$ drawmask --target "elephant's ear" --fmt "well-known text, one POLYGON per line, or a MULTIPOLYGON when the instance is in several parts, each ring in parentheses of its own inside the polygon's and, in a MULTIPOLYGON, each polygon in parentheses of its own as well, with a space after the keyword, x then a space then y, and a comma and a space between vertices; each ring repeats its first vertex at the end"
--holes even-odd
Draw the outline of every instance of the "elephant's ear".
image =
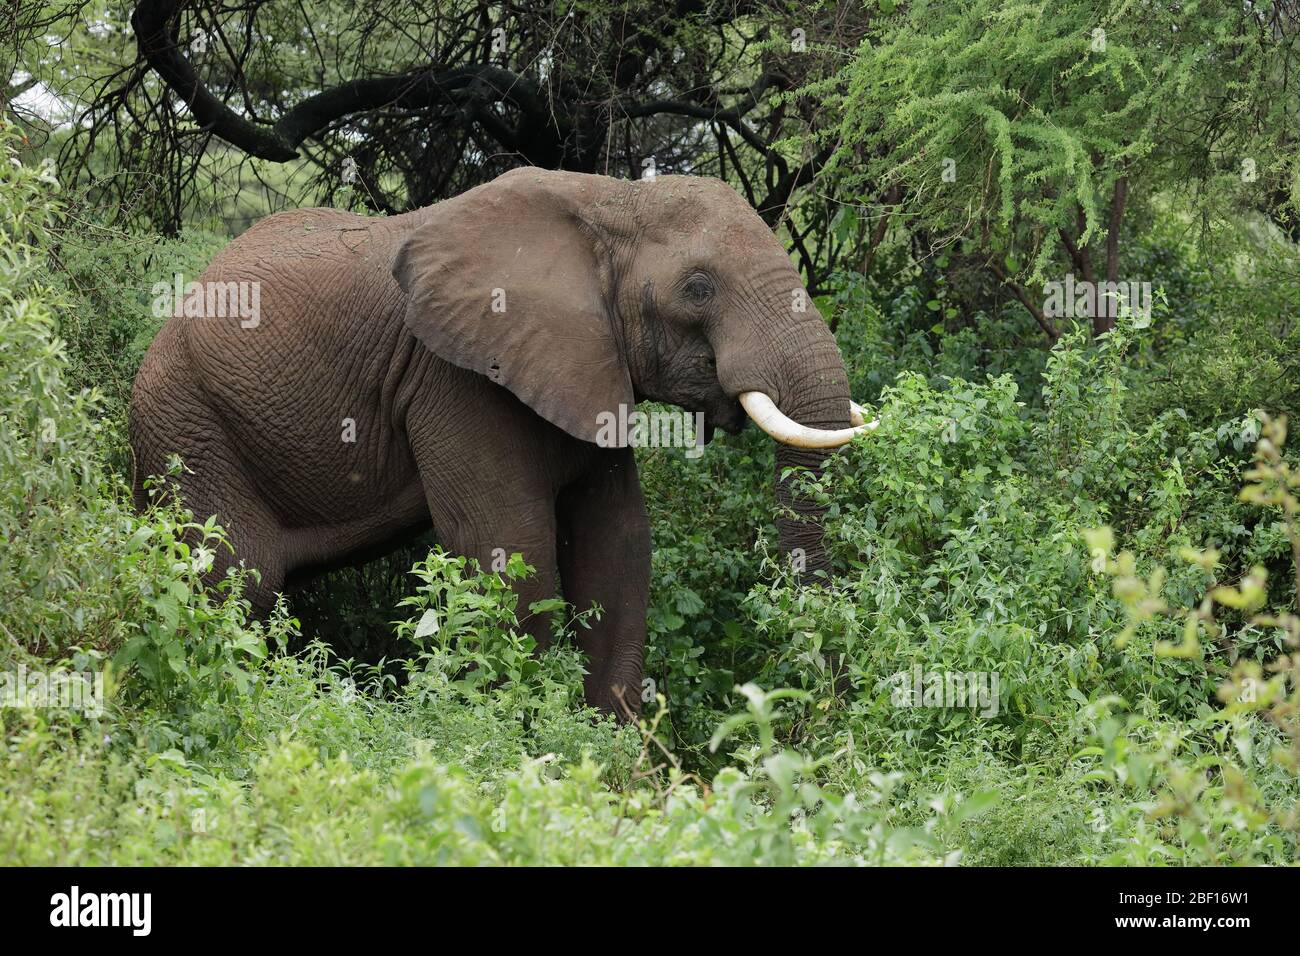
POLYGON ((417 339, 446 361, 477 372, 506 387, 541 416, 579 439, 595 443, 603 411, 617 414, 620 403, 631 408, 634 400, 631 379, 614 331, 611 299, 606 288, 610 269, 598 237, 581 214, 585 206, 599 199, 613 181, 593 176, 521 168, 428 210, 426 219, 405 239, 391 270, 408 298, 405 322, 417 339))

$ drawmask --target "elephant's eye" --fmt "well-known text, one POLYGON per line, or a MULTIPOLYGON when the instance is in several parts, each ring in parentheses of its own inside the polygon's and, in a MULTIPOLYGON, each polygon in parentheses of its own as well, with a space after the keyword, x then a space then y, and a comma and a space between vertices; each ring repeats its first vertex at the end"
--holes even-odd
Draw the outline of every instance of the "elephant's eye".
POLYGON ((695 304, 700 304, 708 300, 713 295, 713 285, 710 279, 705 275, 697 273, 689 277, 682 286, 682 291, 685 298, 695 304))

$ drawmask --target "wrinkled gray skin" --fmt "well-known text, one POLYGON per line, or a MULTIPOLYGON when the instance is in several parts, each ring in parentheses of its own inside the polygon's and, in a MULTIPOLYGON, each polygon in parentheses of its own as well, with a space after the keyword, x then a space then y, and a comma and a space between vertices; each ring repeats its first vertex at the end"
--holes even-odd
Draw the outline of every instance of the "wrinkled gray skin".
MULTIPOLYGON (((522 168, 441 204, 384 220, 315 208, 272 215, 224 248, 200 280, 260 282, 260 321, 246 329, 237 317, 170 318, 150 348, 135 383, 130 419, 138 505, 145 506, 142 477, 165 472, 168 455, 180 454, 188 470, 178 481, 185 502, 198 516, 219 515, 236 552, 218 556, 211 580, 240 559, 262 574, 249 596, 260 611, 302 576, 383 554, 431 524, 444 547, 490 566, 494 554, 520 551, 538 573, 518 587, 520 607, 552 595, 558 569, 564 598, 581 609, 599 602, 605 615, 579 638, 590 663, 584 689, 589 703, 615 713, 639 709, 650 552, 648 518, 631 449, 597 447, 598 413, 653 398, 706 414, 706 426, 737 432, 747 421, 736 397, 746 390, 764 391, 796 422, 827 429, 849 426, 849 396, 845 372, 833 338, 815 308, 798 309, 801 280, 775 236, 736 192, 716 179, 671 176, 640 182, 522 168), (344 419, 355 421, 355 442, 344 442, 344 419)), ((781 520, 781 547, 803 549, 807 572, 827 568, 817 508, 796 500, 803 521, 781 520)), ((776 467, 818 467, 826 453, 781 447, 776 467)), ((523 622, 544 648, 550 637, 547 619, 534 615, 523 622)))

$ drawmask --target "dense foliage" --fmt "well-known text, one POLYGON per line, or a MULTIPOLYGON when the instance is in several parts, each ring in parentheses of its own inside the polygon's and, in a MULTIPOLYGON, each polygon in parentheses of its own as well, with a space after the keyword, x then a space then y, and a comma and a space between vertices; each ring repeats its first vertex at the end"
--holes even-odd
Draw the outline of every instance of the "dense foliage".
MULTIPOLYGON (((510 579, 532 571, 516 558, 502 575, 485 574, 427 541, 289 596, 268 620, 252 618, 237 574, 213 592, 198 583, 224 538, 218 521, 163 503, 140 515, 131 508, 124 420, 133 373, 160 323, 148 306, 154 280, 197 273, 227 235, 198 227, 240 221, 250 196, 205 196, 223 215, 199 215, 176 237, 97 205, 105 194, 58 175, 66 129, 41 142, 0 118, 0 674, 64 671, 101 675, 103 708, 0 706, 0 861, 8 863, 536 863, 1295 864, 1300 817, 1300 475, 1285 419, 1300 410, 1300 278, 1294 241, 1295 156, 1287 40, 1293 27, 1200 6, 1117 3, 1094 25, 1091 3, 852 4, 854 46, 830 68, 783 74, 763 108, 813 99, 801 136, 780 150, 827 150, 823 171, 781 230, 793 247, 814 240, 827 270, 818 303, 835 330, 856 396, 869 400, 880 429, 842 450, 808 490, 826 503, 834 577, 815 586, 793 582, 775 548, 771 442, 753 431, 718 438, 699 459, 669 448, 639 451, 654 538, 645 720, 621 726, 583 707, 576 641, 589 609, 568 608, 555 649, 538 658, 518 626, 510 579), (1087 264, 1105 279, 1113 236, 1121 272, 1155 287, 1149 314, 1120 308, 1107 325, 1057 315, 1044 336, 1041 286, 1087 264), (989 693, 954 701, 930 698, 932 676, 962 676, 989 693), (1240 176, 1241 158, 1255 160, 1258 179, 1240 176)), ((285 183, 297 205, 334 198, 335 184, 285 183)), ((676 150, 702 149, 686 133, 662 131, 676 150)), ((111 36, 78 41, 106 56, 111 36)))

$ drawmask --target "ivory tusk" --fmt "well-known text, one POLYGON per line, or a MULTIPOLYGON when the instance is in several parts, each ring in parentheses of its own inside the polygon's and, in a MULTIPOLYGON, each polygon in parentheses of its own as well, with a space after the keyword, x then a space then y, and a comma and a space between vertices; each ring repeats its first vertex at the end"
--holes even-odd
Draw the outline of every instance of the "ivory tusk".
POLYGON ((747 413, 756 425, 775 440, 788 446, 806 448, 835 448, 846 444, 858 435, 874 429, 879 422, 862 423, 861 407, 851 404, 851 415, 857 415, 857 423, 851 428, 831 430, 812 428, 795 422, 779 410, 769 396, 762 392, 751 391, 740 394, 739 400, 747 413))

